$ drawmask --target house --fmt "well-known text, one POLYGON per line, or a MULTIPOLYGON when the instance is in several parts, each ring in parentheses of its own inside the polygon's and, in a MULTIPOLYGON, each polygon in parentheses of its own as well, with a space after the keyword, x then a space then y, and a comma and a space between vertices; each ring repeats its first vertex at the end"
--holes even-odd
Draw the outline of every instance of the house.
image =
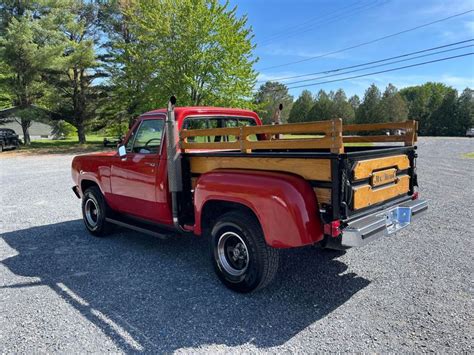
MULTIPOLYGON (((0 127, 9 128, 14 130, 18 134, 21 139, 24 139, 23 135, 23 131, 18 119, 15 119, 15 115, 18 110, 20 110, 19 107, 13 107, 1 110, 0 109, 0 127)), ((32 123, 28 130, 31 140, 40 139, 53 139, 54 136, 53 131, 53 125, 36 120, 32 120, 32 123)), ((61 116, 55 113, 43 108, 32 105, 28 109, 30 113, 36 115, 31 117, 48 117, 51 119, 56 120, 61 119, 61 116)))
MULTIPOLYGON (((53 126, 42 122, 33 121, 29 129, 30 138, 31 140, 44 139, 53 139, 54 136, 52 132, 53 130, 53 126)), ((4 123, 5 124, 0 124, 0 128, 8 128, 13 129, 18 136, 24 141, 23 132, 21 127, 22 126, 15 121, 4 123)))

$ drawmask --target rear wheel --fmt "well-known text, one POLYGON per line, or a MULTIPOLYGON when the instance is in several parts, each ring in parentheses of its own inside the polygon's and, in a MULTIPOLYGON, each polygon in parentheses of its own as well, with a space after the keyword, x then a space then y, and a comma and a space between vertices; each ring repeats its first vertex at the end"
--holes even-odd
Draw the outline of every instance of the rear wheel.
POLYGON ((251 292, 263 288, 269 284, 277 273, 279 256, 278 250, 270 247, 266 244, 261 227, 256 218, 250 214, 244 212, 236 211, 226 213, 218 219, 211 231, 212 238, 211 243, 211 250, 213 266, 218 277, 226 286, 234 291, 244 293, 251 292))
POLYGON ((103 196, 100 190, 97 186, 92 186, 85 190, 82 201, 82 206, 83 220, 86 227, 91 234, 95 236, 100 237, 107 235, 111 230, 111 225, 106 221, 107 211, 107 205, 103 196))

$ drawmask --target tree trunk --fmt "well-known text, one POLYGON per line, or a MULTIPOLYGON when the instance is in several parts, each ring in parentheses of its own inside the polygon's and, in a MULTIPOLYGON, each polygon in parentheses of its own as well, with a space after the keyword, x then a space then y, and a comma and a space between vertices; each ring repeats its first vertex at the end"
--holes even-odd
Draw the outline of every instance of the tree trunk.
POLYGON ((31 121, 29 120, 23 120, 22 118, 21 123, 21 125, 23 133, 23 140, 25 145, 30 145, 31 143, 30 135, 29 132, 29 128, 31 124, 31 121))
POLYGON ((77 125, 78 140, 79 144, 84 144, 86 143, 86 139, 84 126, 83 123, 81 123, 77 125))

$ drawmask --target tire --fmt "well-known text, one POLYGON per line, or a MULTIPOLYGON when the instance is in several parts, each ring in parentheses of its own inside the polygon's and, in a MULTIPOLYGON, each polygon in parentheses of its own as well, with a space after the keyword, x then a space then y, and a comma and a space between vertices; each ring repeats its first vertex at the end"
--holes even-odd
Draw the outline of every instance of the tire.
POLYGON ((82 200, 82 208, 83 220, 86 227, 90 234, 97 237, 103 237, 111 232, 111 224, 106 221, 108 207, 104 198, 100 190, 97 186, 92 186, 85 190, 82 200))
POLYGON ((241 293, 248 293, 265 287, 272 281, 276 274, 278 269, 279 254, 277 249, 272 248, 267 245, 260 225, 257 219, 248 213, 237 211, 226 213, 219 218, 213 227, 211 233, 211 257, 215 272, 225 286, 234 291, 241 293))

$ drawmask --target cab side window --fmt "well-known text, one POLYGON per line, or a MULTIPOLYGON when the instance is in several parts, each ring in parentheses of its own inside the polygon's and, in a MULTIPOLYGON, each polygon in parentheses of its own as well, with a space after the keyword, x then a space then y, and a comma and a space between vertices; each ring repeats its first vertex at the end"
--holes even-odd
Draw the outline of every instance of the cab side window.
MULTIPOLYGON (((196 129, 219 128, 230 128, 244 126, 255 126, 256 122, 252 119, 235 117, 200 117, 198 118, 189 118, 185 119, 183 126, 184 129, 196 129)), ((205 143, 206 142, 235 142, 237 138, 232 135, 228 136, 204 136, 192 137, 188 138, 189 142, 205 143)), ((257 140, 255 135, 250 137, 251 140, 257 140)))
POLYGON ((162 133, 163 133, 164 121, 160 119, 154 120, 143 120, 138 130, 134 142, 133 146, 132 151, 136 153, 147 154, 157 154, 161 145, 162 133))
POLYGON ((144 154, 157 154, 161 145, 162 136, 164 125, 164 121, 161 119, 149 119, 147 120, 143 120, 139 126, 133 131, 128 140, 126 146, 127 152, 130 152, 144 154))

